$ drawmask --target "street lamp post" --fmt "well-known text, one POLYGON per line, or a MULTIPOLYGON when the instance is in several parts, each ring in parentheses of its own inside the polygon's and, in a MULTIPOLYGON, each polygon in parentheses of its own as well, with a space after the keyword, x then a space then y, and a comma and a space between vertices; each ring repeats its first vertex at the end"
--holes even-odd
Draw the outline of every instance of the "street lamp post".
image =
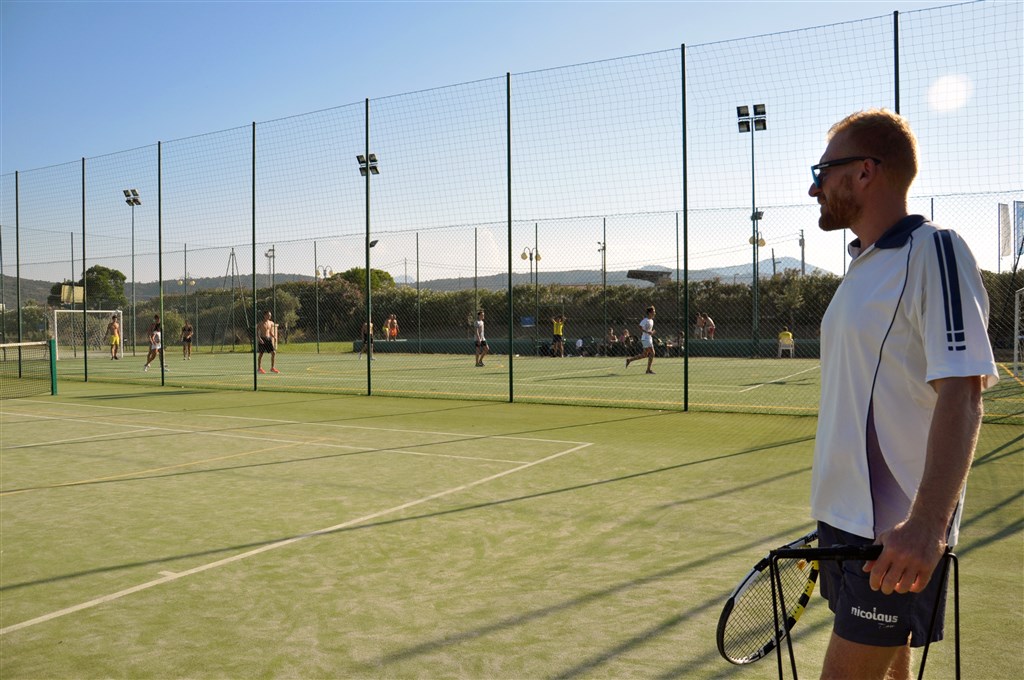
POLYGON ((330 267, 323 265, 315 265, 315 304, 316 326, 316 334, 317 352, 319 355, 320 349, 320 326, 319 303, 319 284, 322 279, 325 280, 333 276, 333 272, 330 267))
POLYGON ((135 207, 141 205, 140 195, 137 189, 132 188, 123 190, 126 204, 130 206, 131 210, 131 261, 132 283, 132 325, 131 327, 133 356, 135 356, 136 340, 136 299, 135 284, 136 280, 135 269, 135 221, 134 217, 135 207))
POLYGON ((272 315, 276 324, 278 321, 276 306, 276 266, 275 262, 276 256, 276 249, 273 245, 265 252, 265 256, 268 260, 268 266, 272 290, 272 315))
POLYGON ((765 104, 754 104, 752 114, 749 106, 737 106, 737 113, 738 133, 751 133, 751 192, 752 210, 751 215, 752 235, 749 241, 752 247, 752 309, 752 327, 753 355, 757 357, 759 328, 758 289, 759 282, 758 261, 758 248, 764 246, 764 241, 761 237, 758 230, 758 223, 763 217, 763 212, 758 210, 756 204, 756 184, 754 132, 767 130, 766 109, 765 104))
POLYGON ((535 294, 535 314, 534 318, 535 336, 535 343, 539 341, 538 330, 540 324, 539 313, 539 294, 538 279, 534 264, 535 260, 538 264, 542 257, 536 248, 525 247, 521 255, 521 259, 526 260, 528 259, 530 264, 530 279, 534 286, 535 294))

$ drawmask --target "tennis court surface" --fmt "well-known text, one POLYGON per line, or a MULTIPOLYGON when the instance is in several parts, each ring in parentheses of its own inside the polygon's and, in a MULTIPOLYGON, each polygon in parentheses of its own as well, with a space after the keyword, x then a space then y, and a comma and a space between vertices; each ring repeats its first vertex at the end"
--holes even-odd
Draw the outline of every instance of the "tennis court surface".
MULTIPOLYGON (((762 552, 806 532, 814 418, 262 392, 215 392, 150 386, 61 382, 59 395, 0 400, 0 531, 0 674, 5 678, 157 677, 775 678, 774 659, 746 668, 732 667, 718 656, 713 635, 721 605, 736 581, 762 552)), ((1024 445, 1018 425, 985 424, 972 473, 960 547, 964 678, 1017 678, 1017 662, 1004 651, 1024 643, 1024 550, 1024 445)), ((802 674, 815 676, 828 634, 827 607, 815 595, 794 641, 802 674)), ((952 644, 942 643, 929 656, 929 677, 951 677, 952 644)))

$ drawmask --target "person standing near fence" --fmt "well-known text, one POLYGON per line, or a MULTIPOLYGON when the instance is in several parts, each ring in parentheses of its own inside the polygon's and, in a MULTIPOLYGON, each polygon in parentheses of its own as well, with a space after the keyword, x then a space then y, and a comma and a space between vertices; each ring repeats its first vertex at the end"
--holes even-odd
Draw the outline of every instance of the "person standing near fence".
POLYGON ((552 356, 556 356, 564 358, 564 325, 565 319, 563 315, 559 314, 551 319, 553 326, 552 349, 552 356))
POLYGON ((715 336, 716 326, 714 320, 706 313, 702 314, 704 326, 703 331, 705 339, 714 340, 715 336))
POLYGON ((696 338, 701 340, 706 339, 705 330, 705 322, 703 313, 698 313, 697 316, 695 326, 695 334, 696 338))
POLYGON ((652 367, 655 354, 653 339, 655 334, 654 327, 654 319, 656 312, 654 305, 647 307, 645 318, 640 321, 639 325, 641 329, 641 344, 642 350, 640 354, 635 356, 626 358, 627 369, 632 362, 640 359, 647 358, 647 374, 654 374, 652 367))
POLYGON ((271 357, 271 365, 270 372, 275 373, 281 373, 276 367, 276 352, 278 340, 277 330, 277 326, 272 319, 272 314, 269 310, 264 313, 264 317, 258 326, 259 342, 257 365, 258 365, 258 373, 265 374, 266 372, 262 367, 263 354, 269 353, 271 357))
MULTIPOLYGON (((820 206, 819 226, 824 232, 849 228, 857 238, 849 244, 850 265, 823 318, 821 329, 821 399, 812 472, 811 514, 818 523, 819 543, 881 544, 879 559, 866 562, 822 562, 822 591, 835 615, 821 678, 909 679, 912 647, 924 646, 934 604, 940 597, 944 609, 946 583, 937 572, 947 546, 955 546, 965 487, 982 419, 982 391, 999 380, 987 334, 988 300, 974 257, 960 236, 907 211, 907 195, 917 172, 917 143, 906 119, 889 111, 876 109, 852 114, 829 129, 827 148, 813 171, 809 194, 820 206)), ((942 638, 943 616, 940 610, 932 642, 942 638)))
POLYGON ((485 335, 484 324, 485 314, 483 310, 479 310, 477 314, 477 320, 475 323, 475 341, 476 367, 484 367, 483 359, 485 355, 489 353, 489 349, 485 335))
POLYGON ((372 321, 362 323, 361 333, 362 341, 357 359, 361 359, 363 352, 366 351, 369 360, 373 361, 373 344, 374 340, 373 335, 374 329, 374 325, 372 321))
POLYGON ((118 351, 120 344, 120 325, 116 314, 113 314, 106 330, 106 335, 109 336, 111 360, 119 360, 118 351))
POLYGON ((183 353, 183 361, 190 361, 191 357, 192 342, 194 331, 193 327, 190 322, 186 320, 181 332, 181 338, 183 353))

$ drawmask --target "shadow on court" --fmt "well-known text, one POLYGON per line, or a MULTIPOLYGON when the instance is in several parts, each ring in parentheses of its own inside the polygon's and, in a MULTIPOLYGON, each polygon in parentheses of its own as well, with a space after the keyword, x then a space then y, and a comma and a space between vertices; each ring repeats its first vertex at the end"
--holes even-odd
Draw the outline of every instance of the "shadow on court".
MULTIPOLYGON (((737 457, 751 455, 786 444, 778 443, 745 450, 611 478, 545 491, 445 510, 406 517, 359 524, 325 532, 312 531, 307 534, 286 536, 200 551, 84 570, 45 578, 0 586, 0 592, 141 567, 170 563, 180 560, 215 556, 254 549, 288 540, 314 535, 323 536, 400 524, 427 519, 448 516, 516 503, 637 479, 737 457)), ((148 478, 174 477, 213 472, 217 470, 201 470, 154 475, 148 478)), ((289 463, 294 461, 285 461, 225 467, 218 470, 231 470, 289 463)), ((306 458, 300 460, 313 460, 368 453, 373 451, 364 451, 306 458)), ((122 483, 143 478, 129 478, 113 480, 84 482, 90 484, 122 483)), ((720 497, 726 494, 721 492, 715 495, 720 497)), ((16 490, 5 490, 5 494, 16 490)), ((393 448, 385 450, 400 450, 393 448)))

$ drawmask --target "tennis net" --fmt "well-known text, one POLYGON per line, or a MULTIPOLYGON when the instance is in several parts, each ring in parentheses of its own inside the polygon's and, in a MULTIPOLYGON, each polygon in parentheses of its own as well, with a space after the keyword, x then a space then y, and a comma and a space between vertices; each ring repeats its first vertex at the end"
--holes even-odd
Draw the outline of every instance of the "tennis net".
POLYGON ((48 394, 56 394, 56 367, 53 340, 48 341, 0 344, 0 399, 7 399, 48 394))

